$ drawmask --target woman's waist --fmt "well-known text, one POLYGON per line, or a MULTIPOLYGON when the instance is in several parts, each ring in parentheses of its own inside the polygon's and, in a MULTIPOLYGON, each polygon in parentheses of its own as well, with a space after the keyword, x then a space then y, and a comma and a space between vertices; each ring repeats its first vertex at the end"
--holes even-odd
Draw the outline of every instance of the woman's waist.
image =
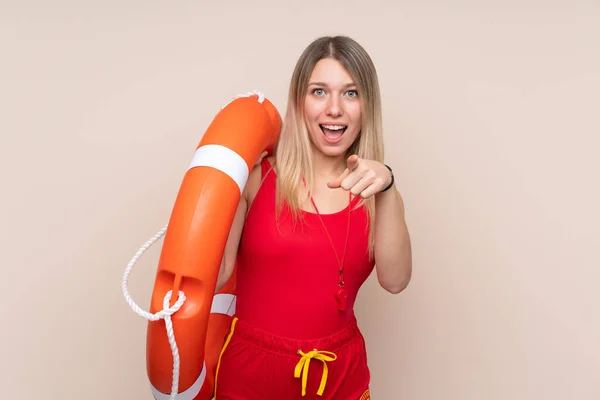
POLYGON ((241 314, 236 314, 235 336, 239 339, 259 347, 265 350, 288 355, 296 355, 298 350, 309 351, 315 349, 331 351, 335 352, 361 335, 354 314, 350 314, 344 319, 340 318, 336 323, 329 322, 326 326, 314 321, 297 318, 287 318, 283 321, 271 320, 263 318, 256 318, 252 315, 241 314))
POLYGON ((272 334, 284 337, 305 340, 318 339, 329 336, 343 329, 355 320, 353 308, 353 302, 349 301, 344 311, 339 310, 333 295, 316 298, 303 297, 301 293, 292 298, 288 297, 283 298, 274 295, 266 296, 262 294, 253 294, 238 291, 238 296, 236 302, 236 316, 240 321, 256 328, 272 334))

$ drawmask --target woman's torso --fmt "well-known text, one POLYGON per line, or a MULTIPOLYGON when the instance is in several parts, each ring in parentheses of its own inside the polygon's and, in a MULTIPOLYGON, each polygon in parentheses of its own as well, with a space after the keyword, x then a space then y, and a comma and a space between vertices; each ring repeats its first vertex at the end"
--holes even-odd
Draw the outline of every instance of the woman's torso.
POLYGON ((326 336, 341 329, 354 318, 353 306, 359 289, 372 271, 374 265, 368 255, 368 217, 364 207, 354 208, 358 197, 353 200, 352 205, 336 213, 319 215, 301 210, 302 219, 295 222, 286 207, 280 216, 276 215, 275 173, 266 157, 261 163, 263 181, 249 207, 238 252, 236 271, 237 291, 236 313, 239 318, 258 328, 281 336, 308 339, 326 336), (335 246, 338 256, 342 257, 348 230, 348 213, 351 208, 349 233, 344 265, 344 286, 347 293, 347 303, 345 311, 339 311, 335 296, 338 290, 339 265, 331 241, 335 246), (323 224, 327 227, 329 237, 324 229, 323 224))

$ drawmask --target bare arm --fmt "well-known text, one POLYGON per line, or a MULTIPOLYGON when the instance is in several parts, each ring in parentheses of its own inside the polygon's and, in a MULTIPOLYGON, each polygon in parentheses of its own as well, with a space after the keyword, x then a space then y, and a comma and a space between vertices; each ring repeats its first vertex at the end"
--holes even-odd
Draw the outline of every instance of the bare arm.
POLYGON ((233 272, 235 265, 240 241, 245 223, 247 212, 260 184, 261 174, 261 167, 259 165, 254 167, 250 174, 244 191, 240 199, 229 234, 226 244, 217 280, 215 293, 219 291, 227 282, 230 278, 233 272))
POLYGON ((411 279, 412 269, 412 257, 410 237, 405 220, 404 204, 400 194, 394 185, 385 191, 381 191, 392 183, 393 176, 385 165, 376 161, 361 159, 356 155, 350 155, 347 160, 347 168, 338 178, 328 183, 329 188, 340 187, 364 198, 375 196, 375 242, 374 246, 376 271, 379 283, 388 292, 396 294, 405 289, 411 279))
POLYGON ((239 203, 225 247, 220 269, 219 271, 215 293, 219 291, 227 282, 231 276, 235 265, 238 248, 245 221, 247 209, 247 201, 244 196, 242 196, 239 203))
POLYGON ((404 205, 400 194, 393 185, 388 191, 376 194, 375 239, 375 253, 377 277, 380 284, 388 292, 396 294, 404 290, 410 282, 412 271, 412 262, 411 241, 405 219, 404 205))

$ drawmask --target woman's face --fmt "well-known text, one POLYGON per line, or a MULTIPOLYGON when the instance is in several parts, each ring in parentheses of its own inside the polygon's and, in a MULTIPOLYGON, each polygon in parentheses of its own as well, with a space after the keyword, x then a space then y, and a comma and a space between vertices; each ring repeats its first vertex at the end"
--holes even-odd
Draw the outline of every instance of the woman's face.
POLYGON ((362 120, 359 94, 350 75, 338 60, 330 58, 324 58, 317 63, 310 77, 304 104, 304 117, 313 147, 325 155, 333 157, 343 156, 356 139, 361 129, 362 120))

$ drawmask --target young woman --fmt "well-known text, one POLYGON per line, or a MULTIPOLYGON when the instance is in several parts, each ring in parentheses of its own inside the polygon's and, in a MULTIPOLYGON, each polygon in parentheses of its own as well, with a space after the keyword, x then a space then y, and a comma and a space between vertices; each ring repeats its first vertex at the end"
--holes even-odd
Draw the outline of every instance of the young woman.
POLYGON ((263 158, 251 173, 228 240, 218 281, 217 289, 227 282, 236 264, 237 284, 237 312, 220 360, 216 380, 216 400, 369 399, 370 376, 364 340, 358 328, 353 309, 358 290, 375 268, 380 286, 392 293, 399 293, 408 285, 412 271, 410 238, 404 218, 403 202, 394 184, 393 172, 383 162, 382 124, 379 85, 374 65, 365 50, 350 37, 320 37, 307 47, 298 61, 291 80, 288 104, 280 138, 273 157, 263 158))

